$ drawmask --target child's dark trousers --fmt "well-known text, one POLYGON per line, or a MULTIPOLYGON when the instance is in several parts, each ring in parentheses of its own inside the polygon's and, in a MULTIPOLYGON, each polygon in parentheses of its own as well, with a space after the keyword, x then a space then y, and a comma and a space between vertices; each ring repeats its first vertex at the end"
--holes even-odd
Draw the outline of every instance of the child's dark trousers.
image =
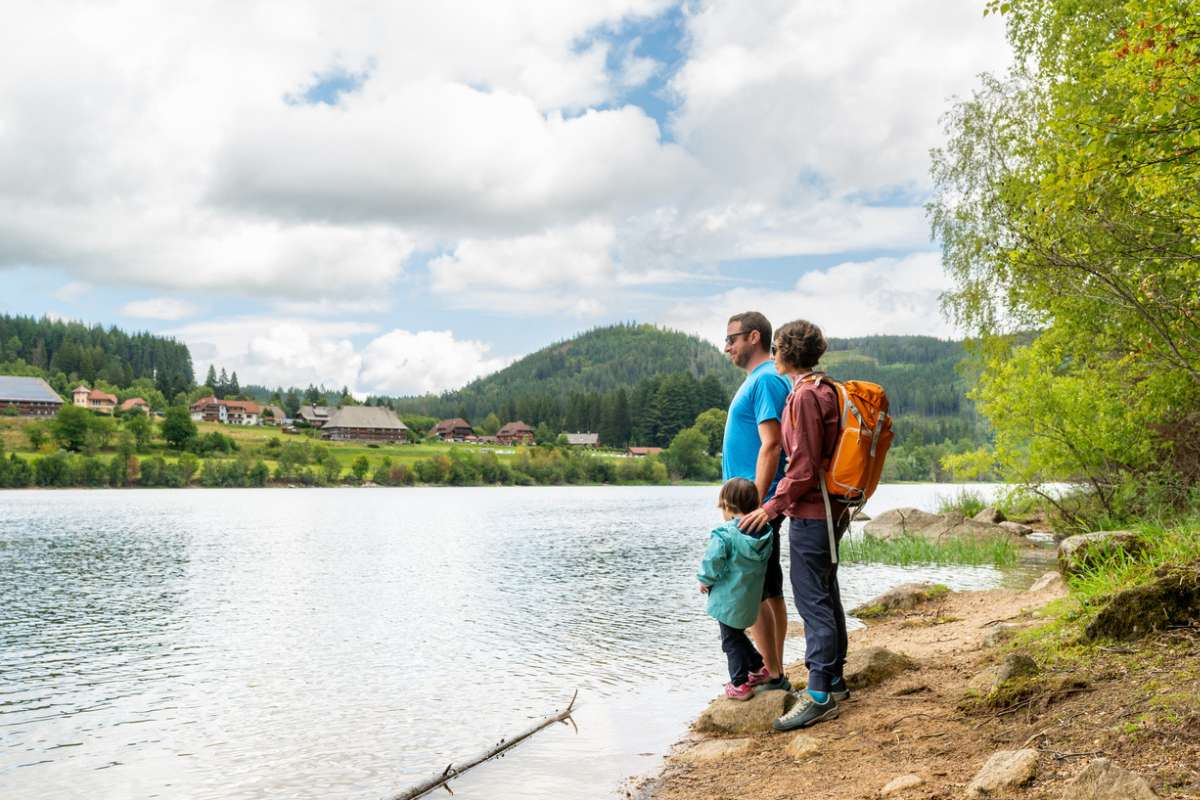
POLYGON ((762 658, 746 634, 744 629, 736 629, 719 622, 723 650, 727 656, 729 673, 731 681, 735 686, 741 686, 747 682, 749 673, 762 669, 764 663, 762 658))

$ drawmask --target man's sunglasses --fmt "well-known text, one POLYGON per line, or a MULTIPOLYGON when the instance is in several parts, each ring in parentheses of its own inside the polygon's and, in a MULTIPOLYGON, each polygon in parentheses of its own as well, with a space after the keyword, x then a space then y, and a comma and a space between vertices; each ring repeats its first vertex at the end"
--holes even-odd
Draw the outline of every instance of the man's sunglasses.
POLYGON ((730 334, 725 337, 725 344, 730 345, 740 336, 746 335, 755 331, 751 330, 744 330, 730 334))

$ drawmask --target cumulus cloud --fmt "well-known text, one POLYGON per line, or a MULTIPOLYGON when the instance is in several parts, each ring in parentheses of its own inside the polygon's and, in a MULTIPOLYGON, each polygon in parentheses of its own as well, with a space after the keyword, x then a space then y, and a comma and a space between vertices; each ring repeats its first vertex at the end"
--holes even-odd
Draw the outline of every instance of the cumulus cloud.
POLYGON ((727 320, 733 314, 748 310, 760 310, 776 325, 798 318, 814 321, 828 336, 845 337, 876 334, 952 336, 957 332, 937 312, 939 295, 950 287, 937 253, 923 252, 900 258, 879 258, 866 261, 845 262, 826 269, 807 272, 788 290, 740 287, 711 296, 693 297, 672 306, 660 320, 666 325, 698 335, 722 347, 727 320))
POLYGON ((504 367, 512 360, 491 354, 490 346, 478 341, 457 339, 452 331, 409 331, 396 328, 381 334, 374 324, 300 318, 245 316, 189 324, 165 332, 187 343, 194 357, 196 372, 202 376, 210 364, 239 373, 240 382, 270 386, 306 385, 347 386, 357 395, 438 392, 461 387, 471 380, 504 367))
POLYGON ((200 311, 197 307, 189 303, 172 298, 164 297, 159 297, 136 301, 132 301, 123 305, 118 312, 122 316, 147 319, 170 321, 178 320, 197 315, 200 311))

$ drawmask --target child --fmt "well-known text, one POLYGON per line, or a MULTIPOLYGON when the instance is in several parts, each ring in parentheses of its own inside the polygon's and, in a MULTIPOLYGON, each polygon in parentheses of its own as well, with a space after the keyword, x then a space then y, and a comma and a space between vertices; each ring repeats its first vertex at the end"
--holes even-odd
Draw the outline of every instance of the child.
POLYGON ((707 611, 719 622, 723 650, 727 656, 731 682, 725 685, 726 696, 736 700, 748 700, 753 696, 755 685, 764 679, 763 660, 744 631, 755 622, 758 615, 767 563, 771 555, 772 541, 769 528, 763 529, 768 535, 762 537, 739 530, 738 518, 759 508, 759 497, 755 483, 742 478, 732 478, 721 487, 718 505, 726 522, 713 530, 698 575, 701 592, 708 594, 707 611))

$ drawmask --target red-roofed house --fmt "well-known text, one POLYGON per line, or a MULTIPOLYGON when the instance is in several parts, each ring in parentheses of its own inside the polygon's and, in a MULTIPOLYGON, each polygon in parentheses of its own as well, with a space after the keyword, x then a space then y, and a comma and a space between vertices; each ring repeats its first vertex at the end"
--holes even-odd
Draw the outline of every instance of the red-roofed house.
POLYGON ((219 399, 214 396, 207 396, 196 401, 190 408, 192 419, 196 421, 217 422, 223 424, 252 425, 258 425, 260 421, 261 406, 251 401, 240 401, 219 399))
POLYGON ((507 423, 501 428, 497 434, 497 441, 501 444, 534 444, 535 434, 533 428, 521 421, 516 421, 507 423))
POLYGON ((626 452, 627 456, 636 457, 643 457, 657 455, 662 453, 664 448, 658 447, 629 447, 626 452))
POLYGON ((99 412, 109 414, 113 413, 117 403, 117 397, 109 393, 94 389, 90 389, 84 385, 80 385, 72 393, 73 404, 99 412))
POLYGON ((139 410, 143 413, 149 413, 151 409, 147 401, 140 397, 131 397, 120 404, 120 409, 124 414, 134 410, 139 410))
POLYGON ((432 430, 432 434, 443 441, 465 441, 475 438, 475 433, 469 422, 461 418, 442 420, 432 430))

